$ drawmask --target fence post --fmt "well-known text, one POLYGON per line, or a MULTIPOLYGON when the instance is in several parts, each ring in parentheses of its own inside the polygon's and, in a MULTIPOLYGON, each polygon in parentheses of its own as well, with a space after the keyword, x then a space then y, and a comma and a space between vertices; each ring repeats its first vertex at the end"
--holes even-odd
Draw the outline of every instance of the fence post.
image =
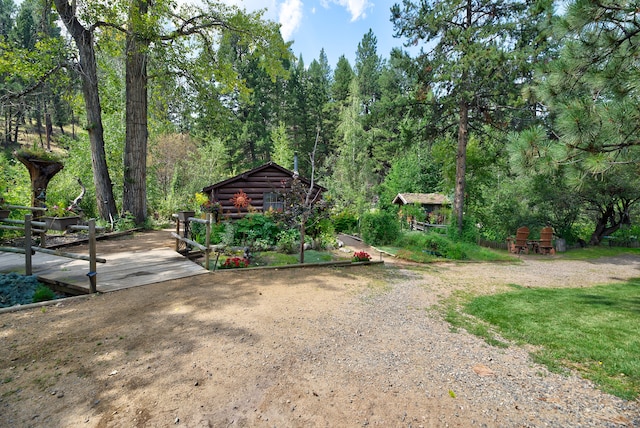
POLYGON ((206 213, 206 221, 207 219, 206 225, 205 246, 206 246, 205 255, 205 267, 208 271, 209 269, 210 255, 210 245, 211 225, 212 213, 207 212, 209 213, 206 213))
MULTIPOLYGON (((176 235, 179 236, 180 236, 180 220, 177 216, 176 218, 176 235)), ((179 252, 180 248, 180 242, 179 238, 176 238, 175 243, 175 251, 178 252, 179 252)))
POLYGON ((97 275, 96 252, 96 236, 95 219, 91 219, 88 221, 89 233, 89 241, 90 263, 90 267, 88 276, 90 281, 90 293, 97 293, 97 275))
POLYGON ((32 252, 31 245, 32 247, 31 238, 31 224, 32 214, 25 214, 24 232, 25 262, 25 275, 29 276, 32 275, 32 252))

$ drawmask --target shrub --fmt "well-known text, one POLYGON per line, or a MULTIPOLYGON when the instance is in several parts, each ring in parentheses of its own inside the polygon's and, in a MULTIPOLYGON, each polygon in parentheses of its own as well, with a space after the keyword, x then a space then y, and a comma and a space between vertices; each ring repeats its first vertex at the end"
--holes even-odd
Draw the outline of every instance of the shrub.
POLYGON ((436 232, 423 233, 425 232, 410 232, 402 235, 397 244, 401 247, 414 252, 423 252, 429 255, 457 260, 461 260, 468 259, 468 244, 451 241, 448 237, 436 232))
POLYGON ((254 214, 249 214, 236 222, 235 241, 241 243, 250 243, 258 239, 266 241, 271 244, 275 244, 280 228, 276 222, 271 217, 256 213, 254 214))
POLYGON ((39 285, 36 289, 33 296, 33 302, 35 303, 52 300, 55 298, 55 293, 49 288, 43 285, 39 285))
POLYGON ((366 243, 373 245, 385 245, 393 243, 398 238, 400 231, 399 222, 395 216, 386 212, 366 213, 361 220, 361 231, 362 237, 366 243))
POLYGON ((342 212, 333 216, 332 220, 334 228, 336 233, 353 233, 357 232, 358 228, 358 219, 356 215, 352 213, 346 212, 342 212))
POLYGON ((227 246, 232 246, 234 242, 235 236, 235 226, 232 222, 228 221, 224 223, 224 230, 220 237, 220 244, 227 246))
POLYGON ((478 223, 475 217, 471 216, 466 216, 463 220, 463 225, 461 233, 458 231, 457 224, 457 220, 454 216, 447 230, 447 233, 450 239, 454 241, 462 241, 466 242, 473 243, 477 242, 479 235, 479 229, 477 225, 478 223))
POLYGON ((278 235, 276 246, 278 251, 285 253, 291 254, 296 252, 297 248, 297 242, 299 239, 299 231, 295 229, 282 230, 278 235))
POLYGON ((117 219, 113 226, 115 231, 125 231, 135 229, 136 227, 135 219, 131 213, 125 212, 122 216, 117 219))
POLYGON ((338 247, 338 242, 335 236, 335 234, 327 232, 322 232, 316 237, 314 245, 314 249, 320 250, 333 249, 338 247))
POLYGON ((270 242, 266 239, 262 238, 257 238, 253 243, 251 246, 252 250, 257 252, 262 251, 266 251, 270 250, 272 246, 270 242))

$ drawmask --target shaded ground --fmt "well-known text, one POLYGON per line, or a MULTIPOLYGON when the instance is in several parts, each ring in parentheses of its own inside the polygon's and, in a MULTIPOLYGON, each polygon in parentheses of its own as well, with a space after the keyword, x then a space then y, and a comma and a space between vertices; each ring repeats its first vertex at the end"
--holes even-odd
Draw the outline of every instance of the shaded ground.
MULTIPOLYGON (((497 349, 464 332, 452 333, 435 309, 439 301, 457 291, 494 292, 514 283, 529 287, 576 286, 613 282, 639 276, 640 259, 634 257, 594 262, 560 262, 532 256, 513 264, 436 264, 426 267, 395 263, 385 256, 385 265, 359 267, 224 271, 75 300, 47 307, 0 315, 0 426, 94 427, 155 426, 294 426, 427 426, 639 426, 640 405, 603 394, 579 377, 555 375, 530 361, 525 350, 515 347, 497 349)), ((98 253, 174 244, 163 231, 98 244, 98 253)))

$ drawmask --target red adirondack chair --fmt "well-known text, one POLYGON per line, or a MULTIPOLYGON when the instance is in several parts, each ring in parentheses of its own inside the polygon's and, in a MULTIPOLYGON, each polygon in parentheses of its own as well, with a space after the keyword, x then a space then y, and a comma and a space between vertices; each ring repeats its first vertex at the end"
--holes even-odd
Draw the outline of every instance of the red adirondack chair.
POLYGON ((552 255, 556 253, 552 243, 553 237, 553 228, 549 226, 542 228, 540 233, 539 250, 541 254, 548 254, 552 255))
POLYGON ((530 232, 528 226, 523 226, 517 229, 515 241, 511 240, 509 244, 509 248, 510 252, 518 254, 523 253, 528 254, 529 249, 528 248, 527 240, 530 232))

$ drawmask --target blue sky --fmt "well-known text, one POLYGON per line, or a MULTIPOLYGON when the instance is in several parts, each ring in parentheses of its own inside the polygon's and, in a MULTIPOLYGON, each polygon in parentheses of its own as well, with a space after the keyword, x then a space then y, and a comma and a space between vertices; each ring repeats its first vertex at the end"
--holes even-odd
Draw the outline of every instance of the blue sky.
POLYGON ((292 49, 296 56, 302 55, 306 66, 319 57, 320 49, 324 48, 330 67, 334 69, 340 56, 344 55, 353 67, 355 63, 356 50, 364 35, 371 29, 377 39, 377 54, 387 60, 392 47, 401 47, 404 40, 393 37, 393 26, 389 19, 391 5, 399 1, 343 0, 226 0, 248 10, 267 9, 265 18, 278 22, 282 25, 281 32, 285 41, 294 41, 292 49))

